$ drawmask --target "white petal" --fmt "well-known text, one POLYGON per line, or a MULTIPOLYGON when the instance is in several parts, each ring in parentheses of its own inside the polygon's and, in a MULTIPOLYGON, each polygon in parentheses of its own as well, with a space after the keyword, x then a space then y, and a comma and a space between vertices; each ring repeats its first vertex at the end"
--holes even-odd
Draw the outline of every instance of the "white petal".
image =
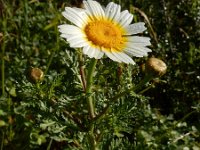
POLYGON ((140 57, 147 56, 148 54, 146 53, 151 52, 151 51, 152 50, 146 47, 140 46, 133 44, 128 43, 126 48, 123 50, 128 54, 133 56, 140 57))
POLYGON ((70 35, 70 38, 69 36, 68 41, 75 40, 75 39, 78 40, 83 40, 84 38, 80 35, 70 35))
POLYGON ((85 7, 87 11, 89 16, 92 17, 98 18, 99 17, 104 17, 105 15, 104 11, 100 4, 98 2, 91 0, 87 0, 89 1, 83 1, 84 7, 85 7))
POLYGON ((136 57, 140 57, 147 56, 147 53, 136 51, 138 50, 130 49, 124 49, 125 53, 128 53, 126 54, 131 55, 136 57))
POLYGON ((139 51, 152 52, 152 50, 147 47, 142 46, 138 44, 132 44, 132 48, 138 50, 139 51))
POLYGON ((85 9, 81 8, 73 7, 72 8, 81 13, 86 12, 85 9))
POLYGON ((100 52, 97 56, 96 54, 96 59, 99 59, 103 57, 104 53, 105 52, 101 51, 100 52))
POLYGON ((121 6, 116 4, 112 2, 110 2, 107 6, 105 12, 106 15, 109 19, 114 20, 118 22, 120 18, 121 6))
POLYGON ((91 58, 93 58, 96 51, 96 49, 91 47, 88 49, 88 51, 87 55, 91 58))
POLYGON ((138 46, 133 43, 127 43, 126 47, 127 46, 129 48, 134 49, 141 52, 151 52, 151 49, 147 48, 148 47, 138 46))
POLYGON ((64 25, 59 25, 58 27, 60 32, 66 34, 82 34, 81 30, 79 30, 81 29, 73 25, 62 24, 64 25))
POLYGON ((90 47, 88 44, 87 46, 83 47, 83 53, 87 55, 88 52, 90 47))
POLYGON ((67 38, 68 43, 69 41, 70 47, 76 47, 74 48, 78 47, 76 48, 80 47, 83 47, 87 45, 88 45, 88 43, 82 36, 79 35, 73 36, 67 38))
POLYGON ((92 46, 86 45, 88 46, 83 47, 83 53, 87 55, 91 58, 100 59, 103 55, 104 54, 100 49, 91 47, 92 46))
POLYGON ((96 50, 93 56, 94 56, 95 59, 99 59, 103 56, 104 52, 99 48, 95 48, 96 50))
POLYGON ((72 35, 66 34, 61 34, 60 36, 63 38, 67 39, 72 35))
POLYGON ((129 64, 130 63, 134 65, 135 63, 129 56, 122 52, 120 52, 112 51, 113 56, 114 55, 123 62, 129 64))
POLYGON ((62 13, 63 16, 74 24, 79 27, 81 27, 86 23, 87 19, 87 17, 88 17, 84 11, 81 12, 75 9, 69 7, 65 7, 65 11, 63 12, 62 13))
POLYGON ((127 33, 124 35, 129 35, 141 33, 146 30, 146 27, 144 25, 146 24, 143 22, 137 22, 139 23, 135 23, 128 26, 126 28, 127 33))
POLYGON ((138 48, 145 50, 147 52, 152 52, 152 50, 146 47, 138 46, 138 48))
POLYGON ((148 37, 134 36, 128 36, 128 40, 133 42, 140 43, 150 43, 150 38, 148 37))
POLYGON ((84 41, 75 41, 73 44, 71 41, 70 46, 71 47, 76 48, 80 48, 86 46, 88 44, 84 41))
POLYGON ((120 17, 119 23, 122 27, 126 27, 127 26, 131 23, 133 19, 133 15, 131 14, 126 10, 124 11, 122 11, 120 17))
POLYGON ((106 49, 104 52, 108 57, 114 61, 119 62, 121 62, 121 60, 115 56, 110 52, 109 53, 106 49))
POLYGON ((135 36, 131 36, 127 38, 128 42, 139 46, 147 46, 151 45, 150 40, 150 38, 148 37, 143 37, 135 36))
POLYGON ((99 50, 95 48, 90 46, 87 46, 83 48, 83 49, 84 54, 88 55, 88 57, 93 58, 97 59, 96 58, 97 53, 99 53, 99 50))
POLYGON ((127 42, 127 44, 129 44, 130 46, 130 44, 134 47, 144 47, 149 45, 149 43, 137 43, 131 42, 127 42))

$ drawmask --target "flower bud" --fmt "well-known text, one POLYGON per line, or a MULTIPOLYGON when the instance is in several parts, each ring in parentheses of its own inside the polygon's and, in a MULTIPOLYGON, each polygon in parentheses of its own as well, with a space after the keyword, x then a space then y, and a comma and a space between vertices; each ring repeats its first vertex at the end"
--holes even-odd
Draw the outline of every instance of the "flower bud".
POLYGON ((165 74, 167 70, 167 65, 161 60, 157 58, 149 58, 146 63, 145 66, 145 72, 148 74, 150 74, 157 77, 161 76, 165 74))
POLYGON ((43 71, 41 69, 37 68, 31 68, 29 71, 28 78, 34 83, 36 83, 42 80, 44 75, 43 71))

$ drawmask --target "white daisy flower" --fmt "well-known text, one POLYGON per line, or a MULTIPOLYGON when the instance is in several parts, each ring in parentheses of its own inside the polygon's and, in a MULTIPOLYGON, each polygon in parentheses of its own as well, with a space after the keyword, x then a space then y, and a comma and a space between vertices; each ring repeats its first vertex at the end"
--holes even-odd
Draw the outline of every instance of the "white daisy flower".
POLYGON ((134 35, 140 33, 146 30, 145 23, 141 22, 131 24, 133 19, 133 15, 126 10, 121 12, 121 6, 111 2, 104 8, 97 2, 93 0, 82 1, 85 9, 77 8, 66 7, 64 12, 62 13, 64 17, 74 24, 72 25, 68 24, 60 25, 58 27, 61 33, 61 37, 65 38, 69 43, 70 47, 79 48, 83 48, 83 53, 87 55, 91 58, 99 59, 105 54, 111 59, 118 62, 122 62, 126 63, 135 64, 131 57, 132 56, 140 57, 147 56, 147 53, 152 51, 145 46, 151 45, 150 38, 146 37, 141 37, 134 35))

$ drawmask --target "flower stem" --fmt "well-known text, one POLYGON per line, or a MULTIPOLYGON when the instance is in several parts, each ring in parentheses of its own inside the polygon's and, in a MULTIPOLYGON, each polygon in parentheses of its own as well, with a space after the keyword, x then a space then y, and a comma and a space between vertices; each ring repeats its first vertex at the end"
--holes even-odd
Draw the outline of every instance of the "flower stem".
POLYGON ((86 93, 88 106, 89 114, 91 119, 95 117, 94 107, 93 102, 92 95, 91 91, 92 92, 93 76, 93 75, 97 61, 96 59, 92 59, 89 67, 86 81, 87 81, 86 89, 86 93))
POLYGON ((50 141, 48 145, 47 150, 50 150, 51 148, 51 144, 52 146, 53 139, 50 139, 50 141))
POLYGON ((4 59, 5 55, 6 41, 6 34, 7 20, 7 15, 3 16, 4 20, 2 22, 3 30, 2 45, 1 50, 2 48, 2 56, 1 60, 2 58, 1 62, 2 60, 1 65, 1 78, 2 86, 1 84, 2 88, 2 96, 5 96, 5 57, 4 59))
MULTIPOLYGON (((92 93, 93 76, 95 68, 97 61, 97 60, 93 58, 91 61, 91 62, 89 66, 86 80, 87 82, 86 87, 86 91, 87 101, 89 114, 91 121, 95 116, 95 108, 93 102, 92 93)), ((96 142, 94 132, 94 124, 95 123, 91 122, 89 124, 88 138, 90 145, 90 149, 92 150, 96 150, 96 142)))
POLYGON ((3 41, 2 48, 2 59, 1 68, 1 72, 2 86, 2 96, 6 95, 5 94, 5 62, 4 58, 5 52, 5 41, 3 41))
POLYGON ((55 25, 56 40, 56 44, 55 47, 51 52, 51 54, 49 58, 48 59, 46 69, 44 72, 45 76, 46 75, 52 62, 54 57, 57 50, 59 50, 59 34, 57 29, 55 25))
POLYGON ((79 66, 81 78, 82 83, 83 87, 83 91, 86 92, 86 85, 85 72, 84 68, 83 55, 82 50, 79 50, 79 66))

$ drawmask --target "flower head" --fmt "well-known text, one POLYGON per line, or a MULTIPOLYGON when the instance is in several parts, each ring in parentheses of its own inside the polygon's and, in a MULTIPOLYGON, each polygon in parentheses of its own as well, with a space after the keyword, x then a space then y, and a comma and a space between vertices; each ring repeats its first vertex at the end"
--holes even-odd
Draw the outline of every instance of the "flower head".
POLYGON ((133 19, 133 15, 126 10, 122 11, 120 5, 110 2, 105 9, 97 2, 93 0, 86 0, 88 1, 83 1, 84 9, 78 8, 74 8, 66 7, 64 12, 62 13, 64 17, 74 24, 72 25, 66 24, 58 26, 59 30, 61 33, 61 37, 65 38, 69 43, 71 47, 78 48, 83 48, 83 53, 87 55, 91 58, 99 59, 105 54, 111 59, 115 61, 120 62, 135 64, 135 63, 130 56, 140 57, 147 56, 147 53, 152 51, 145 46, 151 45, 150 38, 137 36, 135 34, 141 33, 146 30, 145 24, 142 22, 131 24, 133 19))

